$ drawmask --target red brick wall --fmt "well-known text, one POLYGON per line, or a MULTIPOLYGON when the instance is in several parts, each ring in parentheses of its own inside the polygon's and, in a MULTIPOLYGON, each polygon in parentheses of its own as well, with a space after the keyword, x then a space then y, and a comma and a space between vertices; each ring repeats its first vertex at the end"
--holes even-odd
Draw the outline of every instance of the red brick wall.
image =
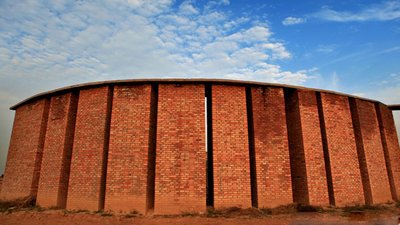
POLYGON ((321 130, 319 122, 319 116, 316 95, 314 91, 298 91, 299 109, 302 135, 306 169, 307 179, 308 204, 315 205, 329 205, 329 200, 327 182, 325 167, 324 156, 321 135, 321 130))
POLYGON ((400 161, 399 159, 400 151, 397 133, 393 117, 392 111, 385 106, 381 104, 377 104, 377 109, 380 115, 381 119, 381 134, 384 150, 386 153, 386 159, 387 167, 390 171, 390 175, 389 179, 391 184, 392 194, 392 198, 396 200, 400 200, 400 161))
POLYGON ((108 87, 101 87, 101 88, 82 90, 80 92, 76 122, 70 174, 67 204, 67 209, 79 209, 98 210, 102 208, 102 195, 101 191, 102 187, 106 183, 102 183, 103 175, 104 154, 107 147, 107 114, 110 102, 109 98, 111 89, 108 87))
POLYGON ((108 157, 105 208, 107 210, 130 212, 135 210, 143 214, 146 213, 146 189, 148 171, 147 171, 149 131, 150 121, 150 109, 151 85, 134 85, 132 86, 115 86, 114 91, 113 106, 111 120, 109 153, 108 157))
POLYGON ((52 206, 65 207, 68 185, 70 160, 71 156, 77 104, 78 96, 72 93, 62 94, 64 95, 53 96, 51 99, 48 123, 47 128, 42 160, 41 173, 39 184, 37 199, 37 204, 43 207, 48 207, 52 206))
POLYGON ((328 201, 339 206, 368 203, 382 203, 400 197, 400 150, 392 113, 385 105, 334 94, 277 87, 215 84, 211 83, 195 84, 183 83, 177 84, 154 83, 150 84, 117 84, 113 87, 82 88, 79 92, 65 92, 51 95, 51 100, 46 98, 25 103, 17 107, 4 178, 0 193, 0 199, 12 199, 37 195, 37 204, 44 206, 57 206, 72 209, 128 211, 137 211, 141 213, 172 214, 205 210, 207 204, 217 208, 238 206, 244 208, 255 206, 262 208, 289 204, 294 201, 314 205, 327 205, 328 201), (209 96, 208 133, 210 139, 206 142, 205 95, 209 96), (206 167, 207 155, 213 158, 206 167), (207 181, 211 191, 207 194, 207 181), (206 144, 212 149, 206 152, 206 144))
POLYGON ((28 103, 17 108, 10 143, 7 161, 4 176, 3 185, 0 197, 2 199, 14 199, 29 196, 36 196, 40 172, 40 167, 47 122, 49 103, 48 99, 43 99, 28 103))
POLYGON ((206 176, 205 125, 205 92, 204 85, 189 85, 159 84, 157 128, 156 172, 155 187, 155 214, 177 214, 183 212, 204 211, 206 207, 206 176))
POLYGON ((271 207, 275 207, 281 205, 291 204, 293 202, 292 193, 292 188, 290 172, 289 152, 288 145, 284 96, 282 88, 252 88, 252 105, 255 143, 255 155, 258 199, 258 208, 271 207))
POLYGON ((239 206, 244 208, 251 207, 251 198, 250 175, 248 135, 246 108, 246 96, 244 87, 234 86, 212 85, 212 105, 213 141, 213 155, 214 177, 214 208, 239 206))
POLYGON ((365 158, 367 176, 368 176, 368 185, 369 185, 372 204, 385 203, 391 200, 391 196, 389 183, 386 168, 380 133, 379 126, 374 104, 366 101, 355 99, 360 127, 360 136, 363 147, 365 158))
POLYGON ((288 135, 291 175, 292 179, 293 199, 294 202, 304 204, 308 204, 309 200, 308 199, 307 176, 304 151, 303 140, 303 135, 301 123, 300 111, 298 94, 296 89, 289 88, 284 90, 285 100, 286 116, 288 135))
POLYGON ((324 115, 324 121, 326 129, 326 135, 330 161, 333 185, 333 191, 336 205, 341 206, 353 204, 364 204, 363 190, 357 152, 348 98, 343 96, 325 93, 321 93, 322 106, 324 115))

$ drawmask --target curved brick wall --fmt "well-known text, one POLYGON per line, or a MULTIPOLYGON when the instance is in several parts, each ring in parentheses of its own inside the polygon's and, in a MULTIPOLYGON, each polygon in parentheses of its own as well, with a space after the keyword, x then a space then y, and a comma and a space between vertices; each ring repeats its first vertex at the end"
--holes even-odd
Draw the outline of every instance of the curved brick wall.
POLYGON ((106 210, 129 212, 135 210, 141 213, 170 214, 205 210, 208 205, 216 208, 229 207, 273 207, 294 203, 343 206, 347 205, 383 203, 400 199, 400 150, 391 110, 385 105, 375 101, 327 91, 272 84, 223 80, 138 80, 116 81, 78 85, 36 95, 12 107, 16 112, 4 178, 1 188, 0 198, 8 200, 36 195, 38 205, 46 207, 56 206, 69 209, 106 210))

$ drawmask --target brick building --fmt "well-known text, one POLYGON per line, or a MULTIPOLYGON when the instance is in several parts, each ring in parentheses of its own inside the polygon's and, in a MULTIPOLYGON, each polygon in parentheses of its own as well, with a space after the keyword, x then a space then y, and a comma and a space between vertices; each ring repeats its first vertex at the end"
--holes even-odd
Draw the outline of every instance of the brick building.
POLYGON ((226 207, 274 207, 295 203, 324 206, 329 205, 343 206, 358 204, 377 204, 400 199, 400 150, 394 122, 391 107, 376 101, 328 91, 273 84, 241 81, 197 79, 127 80, 91 83, 67 87, 36 95, 10 108, 16 112, 4 178, 1 186, 0 199, 7 200, 33 196, 37 199, 36 204, 45 207, 55 206, 69 209, 108 210, 120 212, 137 211, 141 213, 168 214, 205 211, 207 207, 221 208, 226 207))

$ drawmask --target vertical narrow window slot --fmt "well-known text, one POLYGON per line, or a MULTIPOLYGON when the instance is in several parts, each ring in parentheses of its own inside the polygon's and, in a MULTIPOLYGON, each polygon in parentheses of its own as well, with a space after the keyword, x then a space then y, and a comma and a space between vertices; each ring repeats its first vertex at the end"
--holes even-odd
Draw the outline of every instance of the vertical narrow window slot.
POLYGON ((205 107, 207 117, 206 119, 207 123, 206 130, 206 147, 207 151, 206 180, 206 205, 210 207, 214 207, 214 187, 213 164, 213 146, 212 123, 212 88, 211 84, 206 84, 205 87, 206 109, 205 107))
POLYGON ((247 112, 248 134, 249 151, 250 173, 251 196, 252 207, 258 208, 258 203, 257 182, 256 163, 255 150, 254 129, 253 113, 252 98, 251 87, 246 87, 246 106, 247 112))
POLYGON ((105 199, 106 181, 107 172, 108 156, 109 145, 110 135, 111 116, 112 112, 113 96, 114 89, 113 85, 108 87, 107 106, 105 125, 104 138, 103 160, 102 163, 102 171, 100 187, 99 208, 99 210, 103 210, 104 208, 105 199))
POLYGON ((146 197, 147 201, 146 206, 147 213, 151 213, 154 211, 155 197, 155 180, 156 160, 157 126, 158 102, 158 84, 151 84, 150 114, 148 147, 148 166, 147 170, 148 174, 147 179, 147 190, 146 197))
POLYGON ((302 204, 309 204, 308 187, 307 174, 305 162, 304 148, 300 114, 299 101, 297 90, 289 88, 284 89, 286 117, 288 134, 290 162, 292 182, 293 194, 293 198, 294 202, 302 204))

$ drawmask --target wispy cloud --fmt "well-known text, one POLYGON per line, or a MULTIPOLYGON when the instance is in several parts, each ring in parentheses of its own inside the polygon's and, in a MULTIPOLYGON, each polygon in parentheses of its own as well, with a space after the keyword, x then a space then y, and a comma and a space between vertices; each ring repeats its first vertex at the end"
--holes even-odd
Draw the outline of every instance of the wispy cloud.
MULTIPOLYGON (((372 84, 375 88, 370 89, 365 91, 365 96, 368 98, 375 99, 382 102, 386 104, 400 104, 400 72, 395 72, 384 76, 372 84)), ((397 134, 400 135, 400 111, 393 111, 394 118, 397 129, 397 134)))
POLYGON ((331 53, 335 51, 337 47, 336 45, 319 45, 318 47, 317 45, 316 51, 322 53, 331 53))
POLYGON ((338 22, 351 22, 374 21, 385 21, 399 19, 400 17, 400 1, 396 0, 394 1, 389 1, 383 2, 379 4, 375 4, 367 6, 359 11, 355 12, 345 11, 338 11, 328 8, 330 7, 325 7, 319 11, 309 16, 312 17, 324 20, 338 22))
POLYGON ((381 51, 376 54, 382 54, 389 53, 393 52, 400 51, 400 46, 393 46, 395 47, 388 48, 381 51))
POLYGON ((338 72, 333 72, 330 77, 329 86, 328 84, 328 89, 333 90, 340 90, 340 79, 338 74, 336 73, 338 72))
POLYGON ((286 17, 282 22, 282 24, 286 26, 298 24, 305 23, 306 21, 306 19, 305 18, 291 17, 286 17))
POLYGON ((284 71, 276 64, 276 60, 290 59, 291 55, 283 43, 271 39, 272 33, 269 26, 258 23, 250 17, 233 17, 221 11, 219 7, 229 4, 229 1, 210 1, 201 8, 197 7, 192 1, 185 1, 176 7, 171 0, 154 1, 134 0, 105 1, 101 3, 87 2, 83 1, 72 4, 67 1, 60 0, 55 3, 48 4, 44 1, 27 2, 4 1, 0 3, 0 26, 4 32, 0 34, 1 59, 4 64, 0 64, 0 73, 4 76, 39 77, 43 79, 69 79, 81 81, 116 78, 132 78, 132 76, 147 76, 158 77, 162 76, 219 77, 223 76, 230 77, 239 74, 245 79, 255 79, 273 82, 301 83, 308 78, 306 72, 284 71))
MULTIPOLYGON (((374 82, 372 82, 372 84, 376 84, 382 86, 400 86, 400 72, 396 72, 398 73, 392 73, 388 75, 390 76, 381 77, 383 78, 378 81, 374 82)), ((400 97, 398 97, 399 103, 400 101, 400 97)))
POLYGON ((199 14, 198 9, 195 8, 190 1, 184 1, 179 7, 179 12, 186 15, 195 14, 199 14))
POLYGON ((366 6, 357 11, 340 11, 332 9, 328 6, 324 6, 319 11, 299 17, 294 17, 290 16, 285 18, 281 23, 286 26, 300 24, 315 19, 336 22, 353 22, 376 21, 388 21, 393 20, 400 19, 400 0, 391 0, 389 1, 385 1, 378 4, 374 4, 366 6))
POLYGON ((130 0, 76 1, 60 0, 54 1, 34 0, 2 0, 0 6, 0 123, 0 172, 3 168, 12 122, 12 113, 7 110, 9 106, 35 93, 72 84, 93 81, 115 79, 161 77, 219 77, 300 84, 310 79, 309 70, 289 71, 279 66, 280 61, 290 59, 291 55, 283 42, 274 40, 271 28, 248 15, 234 15, 222 9, 230 4, 229 0, 219 1, 210 1, 200 5, 190 0, 179 3, 172 0, 130 0))

